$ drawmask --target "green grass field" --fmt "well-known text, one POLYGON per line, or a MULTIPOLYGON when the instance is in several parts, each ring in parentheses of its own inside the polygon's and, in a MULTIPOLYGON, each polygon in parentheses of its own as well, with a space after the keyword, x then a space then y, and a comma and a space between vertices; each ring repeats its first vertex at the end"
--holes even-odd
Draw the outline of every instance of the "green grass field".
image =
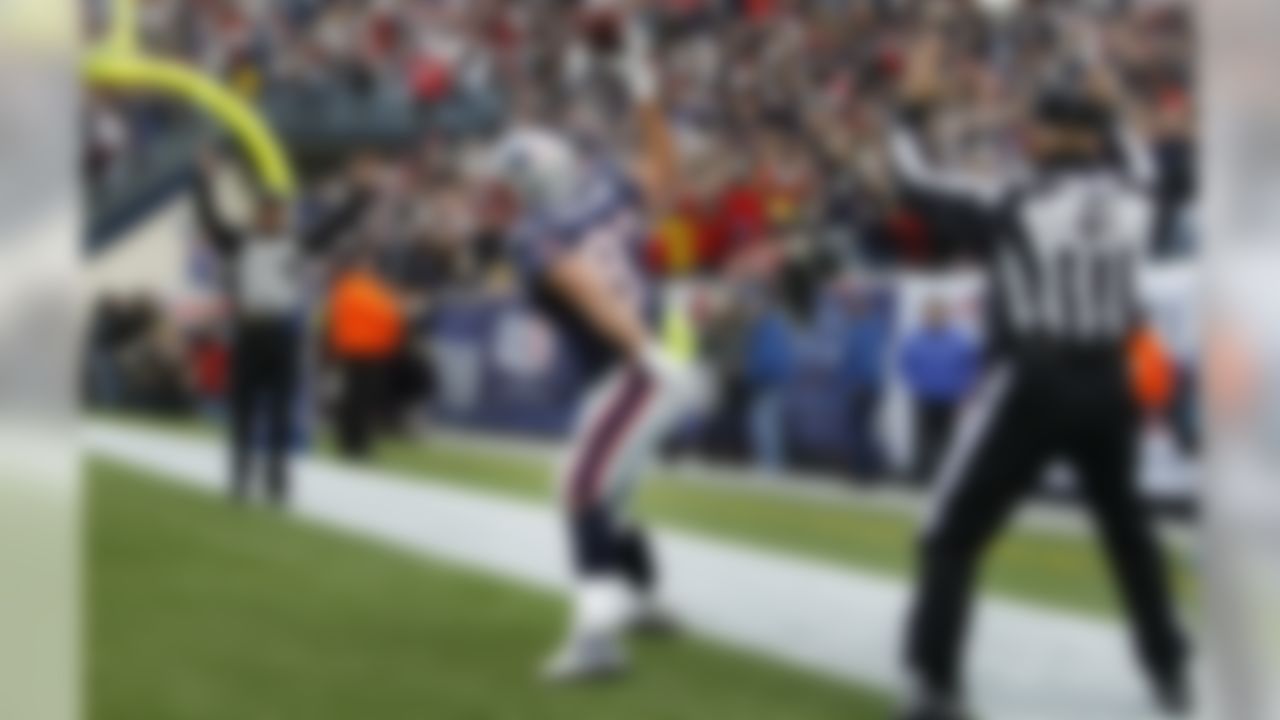
POLYGON ((879 718, 887 711, 882 698, 694 640, 639 644, 636 672, 627 682, 591 689, 548 689, 535 680, 534 669, 561 629, 563 607, 554 598, 263 511, 238 511, 221 501, 166 484, 135 468, 99 460, 89 466, 88 538, 88 715, 95 720, 424 720, 661 720, 723 718, 751 720, 879 718))
MULTIPOLYGON (((898 511, 775 494, 744 492, 723 485, 681 482, 663 476, 643 485, 639 516, 669 527, 706 534, 761 547, 792 552, 898 578, 909 576, 914 565, 915 522, 898 511)), ((1114 616, 1120 611, 1102 555, 1092 538, 1069 536, 1054 532, 1017 529, 1002 536, 987 561, 983 580, 989 592, 1050 607, 1097 616, 1114 616)), ((550 464, 520 454, 502 453, 439 441, 425 443, 393 441, 384 443, 375 464, 420 481, 444 482, 507 495, 539 503, 551 503, 552 489, 550 464)), ((209 435, 213 429, 201 423, 175 423, 129 418, 123 421, 167 431, 209 435)), ((1178 553, 1170 552, 1172 571, 1184 598, 1191 602, 1194 586, 1188 561, 1178 553)))

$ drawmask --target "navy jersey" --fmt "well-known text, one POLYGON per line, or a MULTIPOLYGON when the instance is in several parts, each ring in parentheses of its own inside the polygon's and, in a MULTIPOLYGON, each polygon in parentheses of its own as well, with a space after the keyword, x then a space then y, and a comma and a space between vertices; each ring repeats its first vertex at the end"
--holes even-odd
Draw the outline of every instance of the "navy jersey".
POLYGON ((546 281, 547 270, 560 259, 573 255, 584 257, 608 287, 611 295, 646 321, 652 318, 654 307, 653 286, 644 262, 645 216, 642 196, 637 186, 620 170, 604 163, 593 168, 585 179, 583 191, 564 207, 531 213, 517 227, 512 237, 513 249, 531 300, 550 320, 574 357, 582 362, 587 374, 596 375, 618 360, 618 351, 578 310, 551 290, 546 281))

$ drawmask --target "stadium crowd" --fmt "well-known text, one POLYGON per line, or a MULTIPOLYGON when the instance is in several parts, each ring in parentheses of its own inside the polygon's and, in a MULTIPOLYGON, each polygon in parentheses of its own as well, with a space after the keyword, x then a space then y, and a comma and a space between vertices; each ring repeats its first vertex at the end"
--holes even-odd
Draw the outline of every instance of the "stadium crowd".
MULTIPOLYGON (((927 271, 965 266, 973 252, 962 220, 922 207, 894 184, 884 140, 905 55, 923 26, 945 26, 949 55, 946 104, 930 130, 935 152, 948 164, 982 176, 1016 172, 1016 119, 1025 110, 1033 85, 1066 57, 1084 52, 1102 56, 1112 75, 1097 81, 1124 109, 1157 167, 1160 221, 1149 246, 1153 260, 1184 258, 1196 250, 1193 45, 1188 4, 1174 0, 1027 0, 1023 2, 875 0, 654 0, 651 4, 665 98, 685 155, 696 158, 695 194, 655 225, 649 253, 652 266, 676 283, 693 282, 715 288, 698 312, 704 354, 722 392, 705 434, 709 452, 753 456, 763 469, 790 465, 780 389, 796 374, 797 336, 830 328, 842 394, 847 400, 850 462, 857 475, 876 475, 886 469, 875 421, 890 373, 902 373, 930 421, 920 431, 936 434, 973 379, 971 339, 954 337, 943 309, 931 314, 940 336, 893 338, 891 277, 904 267, 927 271)), ((481 193, 468 172, 474 157, 500 123, 531 115, 577 129, 603 143, 629 144, 620 93, 591 60, 608 53, 608 27, 584 29, 582 3, 559 0, 154 0, 144 5, 143 23, 149 47, 193 61, 253 100, 298 108, 343 106, 366 112, 410 112, 423 121, 420 137, 383 155, 379 199, 353 240, 416 312, 450 298, 502 295, 514 289, 502 242, 506 208, 481 193)), ((93 151, 95 168, 128 154, 126 138, 145 137, 156 114, 112 97, 93 102, 93 151)), ((305 187, 301 206, 314 205, 326 182, 305 187)))

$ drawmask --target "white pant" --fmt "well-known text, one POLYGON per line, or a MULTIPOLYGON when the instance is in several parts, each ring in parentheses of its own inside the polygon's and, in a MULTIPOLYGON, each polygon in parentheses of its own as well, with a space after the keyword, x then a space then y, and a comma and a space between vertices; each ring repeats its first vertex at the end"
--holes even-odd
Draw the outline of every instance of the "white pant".
POLYGON ((610 514, 624 514, 637 481, 648 468, 661 448, 661 444, 694 404, 688 389, 631 364, 613 369, 593 387, 577 417, 566 455, 562 460, 559 473, 562 501, 572 512, 602 507, 610 514))

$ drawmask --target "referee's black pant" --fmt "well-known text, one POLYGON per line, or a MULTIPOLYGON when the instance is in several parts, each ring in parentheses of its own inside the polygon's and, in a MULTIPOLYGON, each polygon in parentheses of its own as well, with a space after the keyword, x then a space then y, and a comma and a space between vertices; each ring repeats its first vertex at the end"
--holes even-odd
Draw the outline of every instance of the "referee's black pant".
POLYGON ((915 413, 914 417, 916 452, 915 456, 914 479, 922 485, 930 482, 936 473, 938 462, 952 431, 959 403, 955 400, 919 399, 915 404, 915 413))
POLYGON ((1161 551, 1138 495, 1135 474, 1139 422, 1123 359, 1117 354, 1084 354, 1013 360, 993 367, 953 437, 935 479, 935 504, 925 521, 920 568, 906 641, 907 670, 931 692, 947 697, 963 696, 961 667, 975 576, 987 546, 1004 525, 1017 501, 1036 485, 1048 460, 1063 458, 1073 466, 1081 492, 1095 520, 1133 630, 1138 658, 1154 682, 1166 682, 1182 674, 1185 648, 1175 615, 1161 551))
POLYGON ((289 489, 288 458, 291 441, 291 417, 297 382, 297 330, 292 318, 245 318, 237 321, 233 336, 229 418, 231 428, 231 491, 234 499, 245 500, 251 489, 256 448, 261 447, 265 461, 265 485, 268 499, 276 505, 286 501, 289 489))

